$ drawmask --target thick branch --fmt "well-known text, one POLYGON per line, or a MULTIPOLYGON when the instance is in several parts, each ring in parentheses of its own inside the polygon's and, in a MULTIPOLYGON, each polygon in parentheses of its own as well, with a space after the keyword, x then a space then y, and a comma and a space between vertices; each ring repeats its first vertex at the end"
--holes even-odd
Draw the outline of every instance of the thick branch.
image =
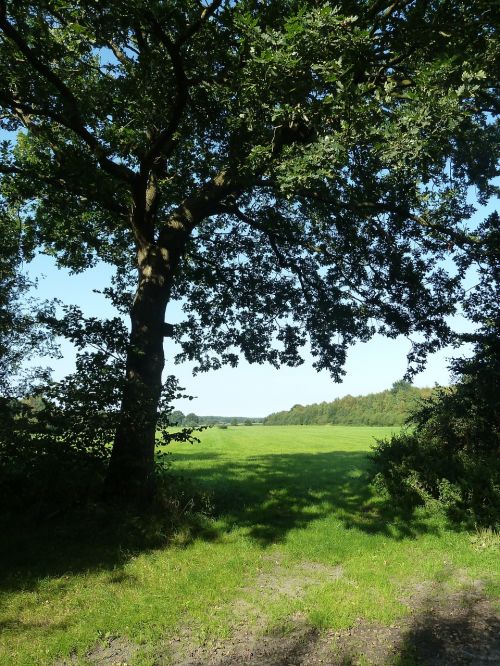
POLYGON ((0 28, 9 40, 13 42, 24 56, 33 69, 39 73, 43 78, 57 90, 67 114, 59 114, 48 109, 40 110, 40 114, 55 120, 77 134, 92 150, 102 168, 112 175, 129 184, 135 179, 134 173, 124 165, 118 164, 106 156, 106 150, 92 133, 87 129, 80 113, 79 102, 69 88, 55 72, 39 58, 35 50, 28 45, 21 35, 7 19, 6 10, 6 2, 2 0, 0 4, 0 28))
POLYGON ((157 20, 152 15, 150 18, 151 22, 152 32, 158 39, 165 48, 170 58, 172 64, 176 85, 176 92, 171 115, 167 127, 161 131, 142 161, 141 171, 146 174, 150 169, 155 159, 162 154, 164 158, 171 152, 174 145, 173 137, 180 124, 185 107, 189 97, 189 84, 180 52, 180 45, 173 42, 157 20))
POLYGON ((166 49, 172 63, 176 84, 176 94, 169 123, 166 128, 162 130, 143 160, 142 169, 146 172, 150 169, 155 159, 161 155, 165 158, 170 154, 175 144, 173 137, 180 124, 184 110, 189 99, 189 88, 191 83, 186 75, 181 52, 182 45, 189 41, 202 27, 205 22, 211 17, 222 4, 223 0, 215 0, 204 8, 198 20, 194 21, 174 42, 163 29, 161 25, 151 13, 150 17, 152 32, 166 49))
POLYGON ((45 107, 33 107, 35 106, 23 102, 5 91, 0 91, 0 103, 6 108, 10 109, 15 116, 19 119, 27 126, 30 124, 30 117, 34 116, 47 118, 65 127, 65 120, 60 114, 53 110, 45 107))
POLYGON ((113 41, 109 41, 108 44, 109 47, 112 51, 118 61, 125 67, 129 66, 130 60, 122 49, 113 41))
POLYGON ((226 171, 222 171, 198 190, 195 194, 186 198, 172 214, 160 232, 159 243, 160 247, 168 247, 171 233, 188 236, 202 220, 215 214, 220 211, 220 203, 229 196, 236 196, 243 191, 245 184, 242 180, 226 171))

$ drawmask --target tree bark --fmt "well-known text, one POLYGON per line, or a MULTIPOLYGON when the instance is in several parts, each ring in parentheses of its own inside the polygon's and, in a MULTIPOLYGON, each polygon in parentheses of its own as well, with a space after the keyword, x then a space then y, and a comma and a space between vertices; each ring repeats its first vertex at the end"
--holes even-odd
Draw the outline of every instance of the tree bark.
POLYGON ((161 251, 155 247, 150 250, 147 260, 139 262, 139 284, 131 311, 131 330, 127 354, 126 373, 123 391, 120 420, 115 437, 105 487, 106 495, 133 500, 147 500, 154 495, 154 456, 158 403, 161 395, 164 360, 163 342, 165 312, 170 293, 169 276, 164 261, 157 261, 161 251))
POLYGON ((150 499, 155 492, 154 457, 158 404, 161 394, 164 362, 163 341, 166 329, 164 319, 174 277, 191 232, 199 222, 216 211, 219 203, 223 198, 238 191, 230 175, 223 171, 196 194, 184 200, 162 227, 155 241, 154 222, 157 200, 155 181, 140 181, 134 199, 135 203, 130 222, 136 238, 139 284, 131 311, 131 331, 127 355, 125 383, 123 391, 120 420, 113 446, 105 487, 105 495, 133 501, 150 499))

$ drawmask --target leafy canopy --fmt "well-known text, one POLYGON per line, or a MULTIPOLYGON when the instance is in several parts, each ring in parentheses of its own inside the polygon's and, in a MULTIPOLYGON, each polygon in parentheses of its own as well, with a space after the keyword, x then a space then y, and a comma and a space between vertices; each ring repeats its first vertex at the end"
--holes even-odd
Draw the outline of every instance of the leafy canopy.
MULTIPOLYGON (((485 0, 396 0, 344 0, 336 4, 280 0, 201 3, 195 0, 141 1, 1 0, 0 11, 1 127, 18 132, 15 143, 2 143, 1 196, 12 222, 21 218, 23 232, 73 270, 81 271, 101 259, 118 267, 117 286, 127 283, 137 246, 168 247, 170 222, 180 210, 192 221, 191 234, 169 296, 184 301, 186 319, 173 331, 185 359, 196 359, 200 369, 238 363, 237 349, 251 362, 301 364, 300 350, 308 336, 317 365, 339 378, 347 346, 355 340, 367 340, 377 331, 390 336, 424 334, 410 356, 418 367, 425 353, 450 337, 445 321, 461 294, 460 282, 480 237, 464 222, 473 212, 466 195, 471 186, 482 203, 492 194, 495 165, 498 53, 496 3, 485 0), (457 267, 446 270, 445 257, 457 259, 457 267)), ((114 299, 124 303, 120 289, 114 299)))

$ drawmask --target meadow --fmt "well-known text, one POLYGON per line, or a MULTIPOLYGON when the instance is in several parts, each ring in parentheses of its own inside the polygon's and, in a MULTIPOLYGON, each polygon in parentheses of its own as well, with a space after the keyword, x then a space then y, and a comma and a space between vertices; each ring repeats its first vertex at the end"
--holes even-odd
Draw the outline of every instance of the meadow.
POLYGON ((463 664, 461 651, 472 655, 472 663, 499 654, 495 636, 499 626, 495 605, 499 590, 498 541, 494 534, 453 530, 439 511, 421 510, 409 516, 378 495, 367 480, 368 452, 375 438, 390 434, 391 428, 326 426, 242 426, 205 430, 198 445, 177 444, 167 447, 178 494, 163 508, 176 514, 170 526, 163 521, 141 533, 139 517, 131 517, 126 527, 100 508, 67 516, 48 516, 36 525, 5 526, 1 547, 0 600, 0 661, 1 665, 124 664, 148 666, 155 664, 316 664, 425 663, 425 649, 463 664))

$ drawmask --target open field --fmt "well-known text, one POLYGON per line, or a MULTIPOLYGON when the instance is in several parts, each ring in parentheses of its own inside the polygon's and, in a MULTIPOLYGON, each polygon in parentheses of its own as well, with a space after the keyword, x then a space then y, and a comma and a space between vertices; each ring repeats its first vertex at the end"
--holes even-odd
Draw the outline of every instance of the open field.
POLYGON ((172 445, 173 470, 186 480, 186 488, 201 488, 206 497, 197 516, 189 512, 189 489, 177 506, 178 522, 169 530, 139 539, 120 531, 107 514, 69 520, 56 516, 34 527, 5 530, 1 551, 0 664, 138 664, 349 664, 492 663, 500 657, 498 639, 500 624, 494 601, 499 590, 498 543, 492 533, 470 534, 451 530, 442 516, 423 512, 407 517, 375 495, 366 481, 367 453, 374 438, 390 433, 390 428, 311 426, 271 427, 257 426, 208 430, 199 445, 172 445))

